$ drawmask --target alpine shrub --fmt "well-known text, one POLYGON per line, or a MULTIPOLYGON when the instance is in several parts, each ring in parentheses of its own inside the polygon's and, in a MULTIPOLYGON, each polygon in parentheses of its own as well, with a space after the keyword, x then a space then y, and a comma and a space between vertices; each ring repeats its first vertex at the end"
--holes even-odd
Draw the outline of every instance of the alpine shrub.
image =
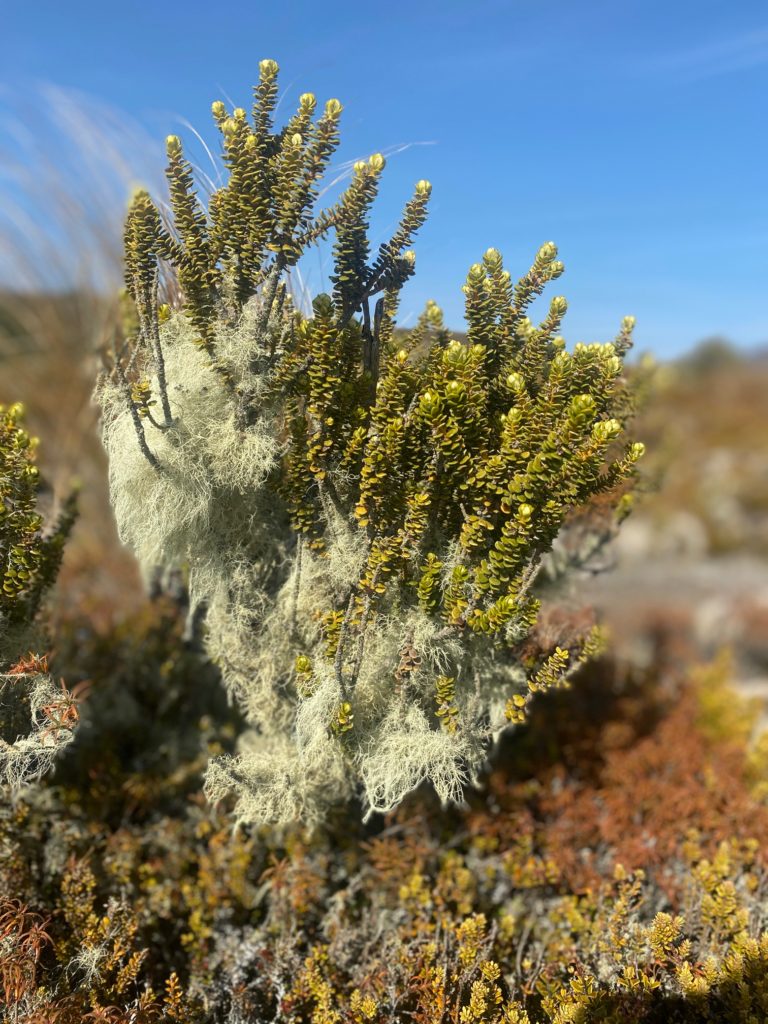
POLYGON ((626 318, 614 343, 566 347, 558 332, 568 304, 557 295, 539 325, 525 315, 530 303, 564 271, 553 243, 541 246, 529 271, 516 284, 494 248, 470 268, 464 287, 468 336, 454 339, 433 301, 408 333, 394 327, 400 291, 416 267, 410 244, 425 218, 432 186, 419 180, 393 236, 372 253, 367 224, 386 160, 379 153, 354 165, 347 189, 330 209, 315 212, 319 182, 338 144, 341 103, 330 99, 318 117, 316 97, 306 92, 285 128, 274 128, 278 64, 262 60, 252 113, 213 103, 228 178, 205 202, 195 193, 194 174, 176 135, 167 139, 170 218, 142 191, 134 195, 125 226, 126 281, 134 320, 98 387, 113 502, 122 538, 134 548, 145 573, 187 569, 192 612, 205 623, 205 646, 251 726, 237 754, 212 761, 206 787, 213 800, 234 791, 239 820, 269 823, 320 820, 331 803, 360 793, 367 813, 388 810, 426 779, 444 801, 458 798, 483 762, 489 741, 524 717, 533 694, 561 684, 599 646, 597 633, 524 664, 521 647, 540 609, 534 586, 542 561, 569 517, 600 493, 623 513, 622 482, 631 476, 644 447, 625 438, 632 402, 622 368, 634 321, 626 318), (291 301, 290 274, 309 247, 333 233, 332 293, 317 295, 307 316, 291 301))

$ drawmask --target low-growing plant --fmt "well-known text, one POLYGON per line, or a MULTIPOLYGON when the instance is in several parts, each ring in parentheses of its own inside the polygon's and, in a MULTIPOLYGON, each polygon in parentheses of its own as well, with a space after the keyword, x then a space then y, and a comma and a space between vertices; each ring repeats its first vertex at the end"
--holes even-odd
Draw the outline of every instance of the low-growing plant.
MULTIPOLYGON (((746 723, 757 715, 730 687, 725 663, 714 665, 699 679, 661 686, 671 669, 661 661, 643 675, 603 660, 585 669, 577 687, 541 697, 538 710, 499 750, 492 773, 461 807, 442 808, 428 788, 410 796, 374 828, 365 827, 341 807, 321 827, 232 831, 226 809, 207 806, 198 789, 204 761, 191 745, 162 752, 154 730, 143 755, 135 746, 135 727, 116 698, 124 689, 169 731, 180 707, 164 709, 166 684, 176 690, 178 666, 167 677, 159 638, 177 628, 167 611, 130 622, 137 662, 115 680, 108 639, 91 649, 84 664, 94 683, 75 748, 87 741, 86 757, 64 756, 61 770, 0 807, 0 995, 0 1021, 189 1021, 195 1024, 273 1020, 282 1024, 509 1021, 543 1024, 589 1021, 752 1023, 766 1015, 766 844, 768 808, 754 792, 746 723), (154 757, 165 760, 165 771, 143 787, 140 768, 154 757), (731 710, 713 730, 713 694, 731 710), (114 752, 128 753, 122 775, 113 764, 114 752)), ((126 646, 125 627, 120 627, 113 650, 126 646)))
POLYGON ((134 195, 125 227, 126 280, 134 319, 98 389, 114 507, 122 537, 136 552, 145 573, 186 568, 193 610, 205 618, 205 644, 251 727, 237 756, 213 760, 206 789, 214 800, 234 790, 239 820, 262 822, 317 821, 333 802, 360 793, 367 813, 388 810, 426 779, 444 801, 457 799, 481 767, 490 741, 524 719, 533 694, 560 685, 600 644, 595 631, 526 665, 522 647, 538 613, 537 572, 570 515, 598 495, 608 495, 619 516, 629 507, 620 485, 631 477, 644 447, 625 438, 633 403, 623 370, 634 320, 626 318, 614 343, 578 345, 570 353, 558 332, 568 304, 556 295, 539 325, 526 315, 532 301, 564 271, 553 243, 541 246, 529 271, 516 284, 494 248, 470 268, 464 287, 468 335, 453 339, 433 301, 408 333, 395 329, 400 291, 415 271, 412 239, 425 220, 432 185, 419 181, 394 234, 372 256, 367 224, 386 160, 379 154, 355 163, 347 189, 329 209, 315 213, 318 184, 337 145, 341 104, 332 98, 316 120, 316 96, 306 92, 285 128, 274 129, 278 64, 264 60, 252 113, 212 104, 229 178, 204 201, 195 193, 194 173, 176 136, 167 139, 171 216, 167 221, 146 191, 134 195), (318 294, 307 316, 292 301, 287 276, 310 246, 334 232, 332 294, 318 294), (178 283, 179 303, 162 303, 161 286, 171 274, 178 283))

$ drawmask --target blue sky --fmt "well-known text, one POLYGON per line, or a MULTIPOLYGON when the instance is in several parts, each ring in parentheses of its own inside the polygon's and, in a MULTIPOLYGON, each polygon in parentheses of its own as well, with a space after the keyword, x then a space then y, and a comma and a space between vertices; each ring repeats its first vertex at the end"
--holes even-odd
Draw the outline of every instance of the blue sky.
POLYGON ((538 245, 550 238, 558 243, 567 273, 556 285, 571 303, 564 327, 569 342, 610 339, 624 314, 636 315, 638 346, 666 357, 686 349, 705 336, 721 334, 749 348, 767 343, 768 225, 768 4, 762 1, 549 0, 545 3, 492 0, 314 4, 300 0, 204 3, 167 0, 145 3, 37 0, 33 5, 1 0, 0 83, 7 95, 29 94, 46 82, 90 96, 139 125, 154 141, 141 158, 161 166, 164 135, 192 125, 211 142, 209 104, 217 97, 248 107, 259 59, 272 56, 280 65, 286 117, 303 90, 343 101, 341 161, 409 145, 389 160, 373 232, 383 238, 419 177, 434 183, 430 217, 417 242, 417 274, 407 289, 400 312, 412 317, 429 297, 440 302, 452 327, 462 326, 462 285, 467 269, 491 244, 502 251, 513 276, 525 271, 538 245))

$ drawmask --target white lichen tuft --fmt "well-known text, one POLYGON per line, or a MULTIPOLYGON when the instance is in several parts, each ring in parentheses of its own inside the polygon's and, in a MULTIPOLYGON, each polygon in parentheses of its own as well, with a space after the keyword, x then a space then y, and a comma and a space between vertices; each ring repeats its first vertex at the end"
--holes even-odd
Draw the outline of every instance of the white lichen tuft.
POLYGON ((0 738, 0 783, 14 791, 27 783, 35 781, 52 769, 56 757, 73 739, 77 716, 74 698, 46 672, 32 668, 31 672, 14 670, 0 674, 0 722, 3 734, 0 738))
POLYGON ((210 764, 206 775, 205 792, 209 799, 215 802, 231 793, 237 796, 234 812, 236 823, 288 824, 299 820, 311 826, 321 822, 331 806, 351 796, 354 790, 340 752, 327 743, 314 750, 315 758, 306 749, 302 756, 288 737, 263 737, 253 732, 242 736, 239 755, 219 757, 210 764))
POLYGON ((133 548, 145 573, 159 566, 190 566, 198 580, 201 599, 217 577, 221 578, 222 560, 229 562, 248 525, 257 526, 258 505, 253 501, 280 454, 280 443, 261 421, 246 431, 236 427, 234 407, 222 377, 194 344, 194 337, 185 318, 178 313, 162 326, 162 337, 173 422, 167 429, 157 429, 148 418, 143 421, 148 446, 162 468, 158 472, 147 460, 138 446, 131 415, 120 388, 105 378, 96 395, 104 410, 104 443, 109 456, 110 491, 122 540, 133 548), (234 513, 239 513, 242 521, 234 523, 234 513))
POLYGON ((458 801, 472 774, 468 759, 473 753, 463 738, 457 738, 434 728, 423 711, 415 705, 392 709, 381 721, 357 759, 367 809, 366 818, 375 812, 384 813, 393 809, 410 792, 426 781, 430 781, 443 802, 458 801))

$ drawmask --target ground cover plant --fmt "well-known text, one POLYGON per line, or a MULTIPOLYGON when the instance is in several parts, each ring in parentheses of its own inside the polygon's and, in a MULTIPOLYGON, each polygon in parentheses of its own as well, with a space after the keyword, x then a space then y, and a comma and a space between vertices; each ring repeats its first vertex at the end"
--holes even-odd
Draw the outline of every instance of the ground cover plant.
POLYGON ((180 643, 184 614, 162 598, 111 635, 89 632, 76 617, 61 637, 60 660, 70 679, 92 681, 79 732, 53 775, 25 791, 0 814, 1 968, 6 1020, 378 1022, 401 1021, 760 1021, 766 1013, 766 842, 765 757, 747 744, 755 713, 730 690, 726 660, 695 673, 672 670, 663 649, 647 674, 603 660, 584 669, 572 689, 538 696, 536 713, 504 743, 483 783, 463 807, 442 808, 428 786, 411 795, 389 816, 364 825, 340 809, 318 828, 231 830, 229 807, 212 808, 199 793, 206 760, 231 745, 238 726, 223 702, 188 698, 197 658, 180 643))

